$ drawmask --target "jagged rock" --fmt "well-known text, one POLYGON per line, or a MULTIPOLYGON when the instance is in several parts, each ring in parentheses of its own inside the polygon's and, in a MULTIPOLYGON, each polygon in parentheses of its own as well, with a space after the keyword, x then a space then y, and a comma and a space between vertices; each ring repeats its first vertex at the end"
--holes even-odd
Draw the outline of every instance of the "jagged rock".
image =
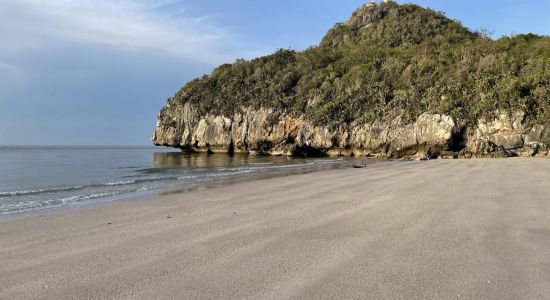
POLYGON ((533 157, 537 152, 537 148, 535 147, 523 146, 525 147, 520 148, 515 151, 518 157, 533 157))
POLYGON ((547 156, 550 139, 550 127, 537 125, 527 128, 525 124, 525 116, 523 112, 517 112, 513 114, 497 113, 493 120, 481 119, 474 128, 466 128, 450 116, 424 113, 412 124, 403 123, 401 111, 395 111, 387 117, 367 124, 357 125, 344 125, 335 129, 314 125, 302 116, 296 116, 283 112, 275 112, 271 109, 260 109, 244 108, 233 116, 211 115, 199 116, 190 103, 182 105, 168 105, 160 111, 153 139, 154 144, 180 148, 199 152, 222 153, 243 153, 286 156, 299 155, 361 156, 381 158, 391 158, 408 157, 412 159, 425 158, 467 158, 476 157, 547 156))
POLYGON ((529 132, 525 137, 525 143, 528 144, 533 143, 537 143, 546 145, 550 145, 550 127, 546 127, 541 125, 534 125, 529 132))
POLYGON ((438 158, 441 159, 455 159, 459 158, 459 154, 458 152, 450 151, 442 151, 439 156, 438 158))
POLYGON ((550 157, 550 147, 545 144, 536 144, 537 150, 535 154, 536 157, 550 157))
POLYGON ((193 132, 191 145, 195 151, 201 151, 205 149, 214 153, 228 153, 232 144, 231 129, 231 120, 221 116, 207 116, 200 120, 193 132))
POLYGON ((523 136, 524 128, 523 122, 525 118, 525 113, 521 111, 518 111, 512 114, 497 112, 497 118, 491 120, 483 119, 479 120, 477 126, 474 130, 471 138, 475 140, 487 140, 498 146, 502 146, 506 149, 515 149, 520 148, 524 145, 524 140, 523 136))
POLYGON ((483 156, 495 151, 496 149, 496 145, 492 142, 487 139, 469 139, 464 152, 462 153, 469 153, 473 155, 479 156, 483 156))
POLYGON ((494 151, 481 156, 479 157, 486 158, 505 158, 510 157, 517 156, 516 154, 510 151, 505 149, 500 146, 494 151))
POLYGON ((153 139, 154 144, 189 149, 199 152, 224 153, 236 152, 256 154, 283 155, 313 155, 399 157, 405 156, 418 157, 436 157, 450 146, 452 137, 459 129, 451 116, 423 114, 413 124, 404 124, 400 114, 385 120, 378 120, 373 123, 359 126, 343 126, 337 129, 314 125, 303 118, 266 109, 255 110, 246 108, 232 116, 196 115, 194 109, 188 105, 184 105, 183 109, 177 107, 173 109, 169 105, 161 111, 153 139))

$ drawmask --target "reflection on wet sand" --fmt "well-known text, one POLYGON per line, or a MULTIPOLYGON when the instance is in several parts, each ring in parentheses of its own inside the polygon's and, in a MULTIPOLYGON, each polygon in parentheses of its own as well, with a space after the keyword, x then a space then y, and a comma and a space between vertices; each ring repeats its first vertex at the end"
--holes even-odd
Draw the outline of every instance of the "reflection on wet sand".
POLYGON ((153 163, 156 168, 186 167, 191 168, 223 168, 247 165, 252 165, 256 164, 260 165, 264 164, 269 165, 284 165, 305 163, 305 159, 301 158, 282 157, 267 157, 247 155, 234 155, 232 156, 220 154, 211 155, 202 153, 196 154, 190 154, 179 152, 168 152, 166 153, 155 153, 153 157, 153 163))

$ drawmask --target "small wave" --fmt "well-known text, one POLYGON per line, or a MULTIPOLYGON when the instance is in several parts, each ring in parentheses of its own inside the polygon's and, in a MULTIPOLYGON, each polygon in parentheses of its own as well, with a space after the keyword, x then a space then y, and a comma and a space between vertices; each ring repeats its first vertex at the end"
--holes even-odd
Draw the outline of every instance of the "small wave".
POLYGON ((175 177, 159 177, 155 178, 151 178, 139 179, 129 180, 115 181, 106 183, 89 185, 89 187, 95 187, 114 186, 120 186, 136 184, 150 182, 156 182, 173 180, 177 180, 179 178, 175 177))
POLYGON ((178 180, 178 177, 160 177, 160 178, 142 179, 136 179, 135 182, 136 183, 156 182, 166 181, 177 180, 178 180))
POLYGON ((77 195, 63 198, 54 200, 51 200, 55 203, 65 204, 69 204, 74 202, 78 202, 88 200, 109 197, 118 195, 120 193, 110 192, 105 192, 103 193, 98 193, 87 195, 77 195))
POLYGON ((59 207, 73 203, 96 199, 101 198, 105 198, 120 195, 120 193, 112 192, 107 192, 103 193, 98 193, 86 195, 78 195, 67 197, 55 199, 43 200, 38 200, 34 201, 32 200, 20 202, 12 204, 6 204, 0 205, 0 215, 4 215, 25 212, 37 210, 42 209, 47 209, 59 207))
POLYGON ((51 193, 56 192, 67 191, 76 190, 84 188, 84 186, 75 186, 71 187, 49 188, 30 190, 16 191, 0 192, 0 197, 8 197, 17 196, 32 195, 44 193, 51 193))
POLYGON ((305 168, 310 167, 316 165, 316 163, 314 162, 306 162, 308 163, 290 164, 273 165, 267 166, 246 166, 231 168, 223 168, 218 170, 223 171, 239 171, 243 170, 250 171, 258 171, 271 170, 276 169, 274 170, 286 169, 305 168))
POLYGON ((185 176, 177 177, 178 180, 193 179, 198 179, 198 180, 206 178, 214 178, 227 176, 231 176, 241 174, 251 173, 255 171, 256 170, 252 168, 246 169, 242 169, 236 168, 231 171, 225 172, 208 173, 204 174, 190 175, 185 176))
MULTIPOLYGON (((127 185, 132 184, 136 182, 135 180, 131 180, 127 181, 120 181, 110 182, 103 185, 107 186, 112 186, 127 185)), ((102 185, 98 185, 96 186, 100 186, 102 185)))
POLYGON ((178 177, 162 177, 158 178, 140 179, 131 180, 115 181, 104 183, 85 185, 81 185, 69 187, 63 187, 43 188, 30 190, 12 191, 0 192, 0 198, 7 197, 26 196, 42 194, 62 192, 72 191, 98 187, 107 187, 122 186, 142 183, 151 182, 165 181, 170 180, 178 180, 178 177))
POLYGON ((227 172, 246 170, 256 171, 286 168, 290 168, 301 167, 312 165, 312 163, 305 163, 301 164, 295 164, 273 165, 266 165, 262 166, 254 165, 249 165, 234 167, 222 168, 218 168, 217 171, 229 171, 227 172))

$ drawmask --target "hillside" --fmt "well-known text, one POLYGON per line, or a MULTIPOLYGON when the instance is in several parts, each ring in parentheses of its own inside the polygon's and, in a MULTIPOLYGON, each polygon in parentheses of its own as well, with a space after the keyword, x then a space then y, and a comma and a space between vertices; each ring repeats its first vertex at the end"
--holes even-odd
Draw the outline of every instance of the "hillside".
MULTIPOLYGON (((480 120, 509 120, 510 125, 517 116, 521 115, 522 131, 512 127, 516 134, 524 135, 536 124, 544 126, 550 123, 550 38, 529 34, 501 38, 495 41, 469 30, 441 13, 410 4, 404 5, 389 2, 376 5, 366 5, 354 12, 350 19, 331 28, 319 45, 300 52, 282 49, 270 55, 249 61, 238 61, 218 67, 210 75, 189 82, 172 98, 161 112, 154 143, 158 144, 214 152, 227 148, 236 149, 232 129, 221 143, 230 143, 220 148, 193 138, 193 134, 201 118, 213 116, 229 119, 218 131, 233 124, 236 115, 246 116, 248 112, 268 111, 267 119, 257 125, 267 132, 251 139, 262 143, 261 148, 242 139, 242 152, 268 152, 279 143, 283 154, 304 154, 295 147, 321 153, 336 149, 339 154, 345 154, 341 150, 359 148, 354 154, 365 154, 365 141, 357 143, 351 135, 361 127, 378 128, 403 128, 417 124, 422 116, 448 116, 453 122, 450 139, 442 144, 436 142, 438 150, 463 150, 467 145, 467 134, 471 135, 480 120), (306 140, 295 142, 298 132, 290 132, 284 128, 280 138, 275 141, 268 137, 277 126, 287 127, 289 118, 327 133, 330 140, 315 144, 306 140), (193 116, 184 117, 185 105, 193 116)), ((393 140, 385 138, 374 152, 389 154, 387 149, 393 140)), ((496 148, 500 145, 487 136, 490 144, 482 147, 496 148)), ((425 148, 434 141, 424 141, 421 146, 425 148)))

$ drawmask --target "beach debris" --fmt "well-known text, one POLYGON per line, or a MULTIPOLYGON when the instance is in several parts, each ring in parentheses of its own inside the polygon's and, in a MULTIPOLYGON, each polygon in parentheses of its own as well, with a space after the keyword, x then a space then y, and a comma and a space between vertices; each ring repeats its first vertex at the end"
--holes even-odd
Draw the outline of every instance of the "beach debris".
POLYGON ((171 216, 167 216, 167 219, 171 219, 172 217, 171 216))
POLYGON ((366 165, 364 164, 356 164, 351 167, 355 168, 366 168, 366 165))

